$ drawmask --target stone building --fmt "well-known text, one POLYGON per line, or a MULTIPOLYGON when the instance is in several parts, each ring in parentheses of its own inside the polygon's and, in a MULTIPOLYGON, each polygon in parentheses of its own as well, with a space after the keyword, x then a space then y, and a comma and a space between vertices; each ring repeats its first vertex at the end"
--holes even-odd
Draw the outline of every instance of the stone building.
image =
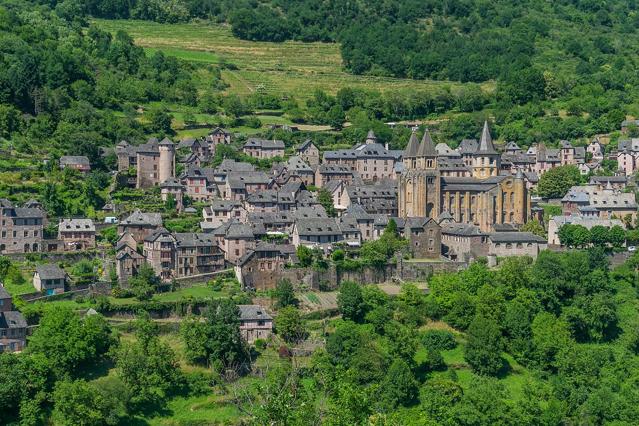
POLYGON ((215 272, 223 269, 225 264, 224 259, 224 253, 216 243, 212 235, 197 233, 171 233, 162 228, 145 238, 143 252, 146 262, 150 264, 158 276, 165 281, 172 279, 215 272))
POLYGON ((494 148, 487 124, 485 122, 480 142, 469 163, 472 170, 473 177, 444 177, 439 169, 437 152, 427 129, 420 144, 413 133, 404 152, 403 158, 405 169, 400 178, 398 192, 398 209, 399 217, 429 217, 435 219, 445 211, 449 212, 456 222, 461 223, 476 224, 483 232, 489 232, 495 224, 511 224, 517 226, 524 224, 530 216, 530 198, 522 171, 518 171, 516 175, 498 175, 500 167, 500 156, 494 148))
POLYGON ((236 276, 244 289, 266 290, 275 288, 283 270, 287 264, 293 264, 297 262, 296 249, 294 245, 288 244, 272 244, 264 242, 259 242, 254 249, 249 251, 239 259, 235 267, 236 276))
POLYGON ((130 233, 123 233, 120 237, 116 245, 116 272, 118 277, 118 281, 125 284, 129 279, 137 274, 140 268, 145 262, 144 256, 137 252, 137 243, 130 233))
POLYGON ((91 169, 90 165, 89 158, 85 156, 61 156, 59 162, 61 170, 62 169, 70 168, 78 171, 82 173, 88 173, 91 169))
POLYGON ((488 254, 499 257, 516 256, 527 256, 536 258, 541 251, 546 249, 548 245, 546 240, 543 238, 528 232, 495 232, 488 235, 488 254))
POLYGON ((298 146, 296 150, 297 155, 306 163, 313 167, 319 165, 320 161, 320 154, 319 150, 312 141, 313 140, 308 139, 298 146))
POLYGON ((270 338, 273 330, 273 318, 267 313, 265 311, 263 307, 259 305, 238 305, 240 313, 240 332, 243 338, 247 343, 252 344, 258 339, 266 340, 270 338))
POLYGON ((284 157, 285 146, 283 140, 270 140, 255 138, 249 138, 243 147, 243 152, 252 157, 260 159, 266 159, 276 157, 284 157))
POLYGON ((44 224, 46 217, 44 211, 36 207, 32 208, 26 207, 21 208, 15 207, 8 199, 0 199, 0 254, 9 253, 17 253, 38 252, 43 251, 43 234, 44 224))
POLYGON ((401 157, 401 151, 391 151, 385 146, 377 142, 377 138, 371 129, 368 134, 365 143, 358 145, 351 149, 332 151, 326 151, 324 154, 324 164, 329 165, 339 165, 347 167, 353 172, 357 172, 360 177, 366 182, 373 182, 385 179, 395 179, 396 175, 395 170, 395 164, 401 157))
POLYGON ((96 231, 94 223, 92 219, 71 219, 60 219, 58 230, 58 238, 62 243, 64 251, 86 250, 91 249, 96 247, 96 231))
POLYGON ((68 278, 68 276, 66 272, 55 264, 43 264, 37 266, 33 279, 33 284, 36 290, 44 293, 47 295, 59 294, 64 293, 68 278))
POLYGON ((26 343, 27 323, 23 315, 13 307, 11 295, 6 290, 0 282, 0 353, 7 352, 18 352, 24 350, 26 343))
POLYGON ((146 143, 137 146, 131 145, 124 141, 120 142, 116 147, 116 154, 118 161, 118 172, 125 172, 132 167, 137 170, 136 185, 137 188, 147 188, 158 185, 170 178, 175 177, 175 145, 167 137, 160 142, 155 138, 150 138, 146 143))
POLYGON ((339 181, 350 184, 354 181, 354 175, 356 172, 346 165, 340 164, 321 164, 316 168, 314 181, 316 186, 320 188, 323 187, 332 181, 339 181))
POLYGON ((118 224, 118 234, 130 233, 137 242, 140 243, 148 236, 155 232, 158 228, 162 226, 162 218, 160 213, 144 213, 137 209, 118 224))

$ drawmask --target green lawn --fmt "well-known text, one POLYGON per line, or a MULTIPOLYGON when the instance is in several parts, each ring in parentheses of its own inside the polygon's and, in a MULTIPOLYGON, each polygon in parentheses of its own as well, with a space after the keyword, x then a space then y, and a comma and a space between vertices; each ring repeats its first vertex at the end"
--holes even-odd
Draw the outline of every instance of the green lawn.
POLYGON ((209 298, 218 298, 228 295, 223 291, 214 291, 204 283, 195 286, 178 290, 173 292, 161 293, 154 295, 153 299, 162 302, 170 302, 188 298, 200 299, 209 298))
POLYGON ((236 424, 241 416, 240 412, 235 405, 225 401, 223 397, 210 394, 209 395, 189 397, 178 397, 170 400, 167 405, 166 409, 167 413, 159 417, 141 418, 150 425, 166 426, 171 425, 205 425, 228 424, 236 424))
MULTIPOLYGON (((453 91, 463 84, 452 82, 428 81, 369 76, 357 76, 346 73, 343 69, 339 46, 335 43, 309 43, 289 41, 282 43, 243 41, 232 36, 229 26, 204 22, 181 24, 163 24, 145 21, 125 20, 94 20, 99 27, 112 33, 123 29, 132 36, 137 44, 145 48, 150 53, 160 50, 167 54, 197 63, 205 64, 232 63, 238 69, 223 69, 222 76, 225 82, 230 85, 228 92, 244 95, 260 90, 269 93, 290 94, 300 99, 308 99, 317 88, 333 94, 345 86, 388 91, 404 91, 409 92, 437 87, 450 87, 453 91)), ((483 86, 486 90, 494 90, 494 83, 488 83, 483 86)))

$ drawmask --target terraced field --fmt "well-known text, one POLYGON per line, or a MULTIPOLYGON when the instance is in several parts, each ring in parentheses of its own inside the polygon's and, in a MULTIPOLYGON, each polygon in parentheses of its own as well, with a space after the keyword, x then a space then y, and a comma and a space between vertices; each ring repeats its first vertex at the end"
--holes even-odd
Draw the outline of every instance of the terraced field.
MULTIPOLYGON (((224 62, 235 65, 236 69, 223 71, 223 78, 230 86, 228 92, 244 95, 260 89, 268 93, 288 94, 300 99, 308 98, 317 87, 333 94, 342 87, 350 86, 388 91, 406 91, 425 90, 435 87, 449 87, 453 90, 463 86, 459 83, 425 81, 369 76, 355 76, 344 72, 338 44, 291 42, 278 43, 245 41, 234 38, 228 26, 203 22, 184 24, 161 24, 144 21, 122 20, 95 20, 99 27, 112 33, 123 30, 129 33, 138 45, 150 52, 161 50, 165 53, 193 62, 214 64, 224 62)), ((488 91, 492 88, 490 83, 485 86, 488 91)))

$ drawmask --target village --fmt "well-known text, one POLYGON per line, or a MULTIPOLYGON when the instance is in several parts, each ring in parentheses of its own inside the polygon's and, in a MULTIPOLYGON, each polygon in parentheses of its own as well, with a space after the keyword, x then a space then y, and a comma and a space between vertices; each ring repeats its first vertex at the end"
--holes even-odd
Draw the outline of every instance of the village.
MULTIPOLYGON (((586 146, 574 146, 566 140, 551 149, 541 142, 524 151, 511 141, 498 149, 493 142, 489 126, 485 122, 480 140, 465 139, 455 148, 433 142, 429 130, 414 128, 404 150, 393 150, 378 142, 373 130, 353 148, 321 152, 311 139, 287 150, 283 141, 249 137, 236 149, 248 158, 274 160, 269 170, 261 170, 249 162, 225 159, 215 167, 208 166, 221 145, 233 147, 235 135, 216 127, 204 137, 177 141, 150 139, 139 146, 122 140, 113 150, 118 161, 113 180, 135 192, 158 188, 161 202, 175 210, 176 217, 186 217, 198 227, 187 232, 170 232, 165 226, 162 212, 133 208, 128 211, 110 200, 102 211, 103 221, 76 217, 49 218, 37 199, 18 207, 6 199, 0 200, 0 254, 18 261, 29 255, 43 255, 32 275, 34 301, 100 289, 102 293, 126 288, 141 270, 148 267, 161 285, 211 281, 221 274, 235 278, 243 292, 272 292, 283 279, 313 291, 336 289, 343 280, 354 280, 363 284, 414 281, 424 281, 435 272, 461 270, 477 259, 487 258, 490 267, 510 256, 528 256, 534 259, 544 249, 562 250, 566 245, 561 236, 563 225, 579 225, 589 230, 602 227, 622 233, 620 246, 626 246, 625 233, 637 220, 633 175, 639 166, 639 139, 620 140, 618 150, 608 152, 596 138, 586 146), (563 198, 546 201, 535 195, 540 178, 551 169, 574 165, 587 179, 584 184, 571 187, 563 198), (95 256, 100 253, 100 271, 91 282, 77 283, 58 263, 45 259, 67 254, 95 256), (362 247, 381 238, 392 223, 397 236, 407 242, 403 250, 373 265, 360 259, 362 247), (604 160, 616 161, 618 172, 607 177, 598 173, 604 160), (109 226, 116 233, 113 243, 104 242, 99 234, 109 226), (50 223, 57 227, 57 235, 45 235, 50 223), (330 259, 344 259, 351 263, 334 262, 330 259), (315 264, 299 256, 315 258, 315 264)), ((19 351, 25 348, 29 326, 21 313, 13 308, 11 294, 1 289, 0 351, 19 351)), ((266 306, 241 305, 243 321, 257 328, 246 327, 246 335, 269 336, 273 325, 266 306), (256 308, 269 320, 270 327, 254 318, 256 308)), ((58 165, 85 175, 92 169, 88 157, 63 156, 58 165)))

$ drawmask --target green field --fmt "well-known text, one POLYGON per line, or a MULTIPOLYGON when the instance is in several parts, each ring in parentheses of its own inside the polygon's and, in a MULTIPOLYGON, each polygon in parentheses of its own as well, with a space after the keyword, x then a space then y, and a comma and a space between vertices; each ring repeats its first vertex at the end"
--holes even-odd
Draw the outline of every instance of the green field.
MULTIPOLYGON (((217 64, 223 61, 235 65, 237 70, 224 69, 222 73, 224 81, 230 85, 228 92, 244 95, 260 90, 269 93, 288 94, 300 99, 307 99, 317 87, 333 95, 342 87, 376 89, 382 91, 406 91, 425 90, 435 87, 449 87, 453 90, 462 86, 460 83, 428 81, 369 76, 354 76, 343 71, 339 45, 334 43, 320 43, 288 42, 281 43, 245 41, 233 37, 228 26, 203 22, 183 24, 163 24, 145 21, 123 20, 95 20, 97 26, 112 33, 122 29, 131 35, 136 43, 150 52, 161 50, 165 53, 191 62, 217 64)), ((483 88, 492 91, 493 83, 486 83, 483 88)))

